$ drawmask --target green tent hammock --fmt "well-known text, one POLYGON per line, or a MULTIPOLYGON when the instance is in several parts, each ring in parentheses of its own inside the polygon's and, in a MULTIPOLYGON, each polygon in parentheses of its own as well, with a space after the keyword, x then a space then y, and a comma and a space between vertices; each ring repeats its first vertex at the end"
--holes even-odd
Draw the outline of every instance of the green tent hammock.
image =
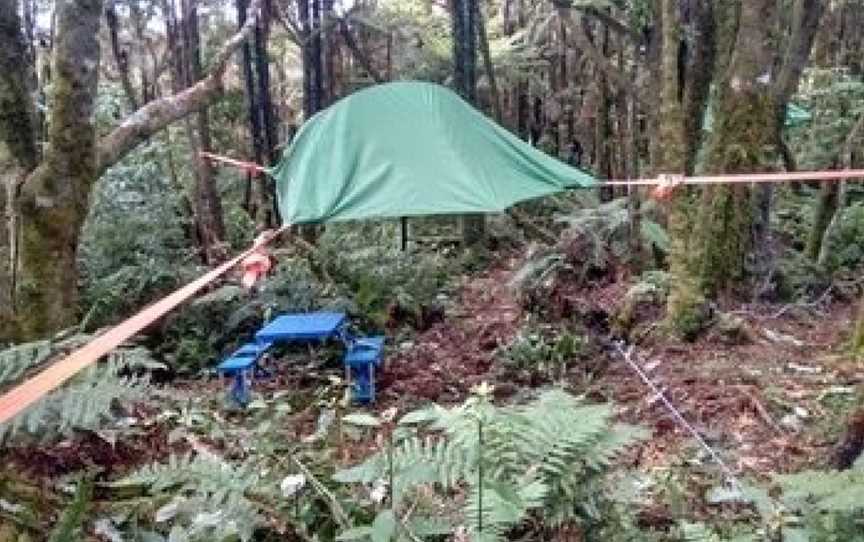
POLYGON ((375 86, 352 94, 317 114, 304 124, 278 164, 266 172, 275 179, 279 210, 284 224, 295 224, 432 215, 500 212, 517 203, 574 188, 597 186, 597 182, 592 176, 551 157, 515 136, 474 108, 453 92, 439 85, 421 82, 395 82, 375 86))

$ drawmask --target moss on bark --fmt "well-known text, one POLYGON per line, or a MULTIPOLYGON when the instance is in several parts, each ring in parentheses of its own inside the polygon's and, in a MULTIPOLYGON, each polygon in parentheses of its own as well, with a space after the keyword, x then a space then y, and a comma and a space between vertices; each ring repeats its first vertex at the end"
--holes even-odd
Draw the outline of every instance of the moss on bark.
MULTIPOLYGON (((776 162, 776 103, 771 91, 771 76, 776 46, 771 25, 765 22, 772 20, 776 4, 773 0, 749 0, 745 2, 731 2, 718 9, 718 68, 728 65, 728 69, 718 73, 717 82, 718 93, 713 132, 707 143, 704 168, 707 173, 741 173, 770 170, 776 162)), ((705 189, 700 202, 694 240, 694 269, 704 294, 711 296, 727 291, 747 277, 753 243, 755 209, 753 192, 749 185, 715 185, 705 189)))
MULTIPOLYGON (((681 42, 681 24, 678 6, 674 0, 663 0, 661 4, 663 32, 661 60, 661 78, 659 140, 663 141, 663 147, 657 150, 656 173, 685 173, 689 157, 684 107, 680 91, 684 82, 679 80, 679 49, 681 42)), ((685 190, 680 190, 672 198, 667 222, 670 238, 669 262, 672 279, 667 305, 666 324, 673 333, 683 338, 692 338, 705 324, 704 298, 693 275, 690 262, 690 236, 693 225, 692 194, 685 190)))
MULTIPOLYGON (((747 185, 713 185, 704 191, 699 210, 697 228, 696 272, 703 290, 709 295, 714 295, 745 279, 748 271, 748 258, 751 253, 754 218, 755 214, 753 190, 747 185)), ((718 120, 706 157, 706 170, 710 173, 742 173, 769 169, 774 162, 774 105, 766 89, 728 90, 716 116, 718 120)))
POLYGON ((57 16, 57 37, 52 65, 52 107, 48 134, 49 148, 42 162, 24 185, 19 201, 21 213, 19 261, 20 274, 16 286, 17 318, 21 339, 34 338, 74 324, 78 317, 77 274, 77 254, 78 236, 87 212, 89 193, 96 176, 96 132, 92 120, 96 91, 100 53, 98 39, 102 0, 70 0, 59 5, 57 16))
POLYGON ((864 355, 864 297, 862 297, 862 301, 860 306, 858 318, 853 336, 852 345, 854 352, 858 355, 864 355))

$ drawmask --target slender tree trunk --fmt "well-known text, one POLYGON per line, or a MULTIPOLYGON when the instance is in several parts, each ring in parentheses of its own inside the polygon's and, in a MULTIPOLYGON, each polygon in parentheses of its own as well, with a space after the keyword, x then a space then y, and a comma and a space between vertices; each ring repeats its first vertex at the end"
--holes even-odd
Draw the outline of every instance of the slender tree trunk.
MULTIPOLYGON (((260 164, 264 162, 263 141, 252 59, 252 51, 248 40, 244 40, 241 50, 241 57, 240 61, 244 82, 244 93, 246 98, 251 144, 254 162, 260 164)), ((245 188, 244 207, 254 223, 258 223, 258 215, 264 203, 264 196, 261 183, 255 181, 249 173, 245 188)), ((247 0, 236 0, 236 6, 238 18, 238 25, 241 29, 246 22, 247 0)))
POLYGON ((322 31, 321 8, 319 0, 310 0, 311 4, 311 22, 310 53, 312 76, 311 88, 313 95, 313 105, 316 112, 323 108, 323 73, 322 50, 322 31))
POLYGON ((114 0, 110 0, 105 10, 105 18, 109 31, 112 53, 121 81, 122 85, 131 109, 134 110, 138 108, 138 101, 134 87, 132 85, 129 72, 128 51, 122 49, 120 45, 118 33, 118 22, 116 12, 114 8, 114 0))
POLYGON ((314 101, 314 94, 312 59, 312 49, 310 45, 311 25, 311 19, 309 7, 309 0, 297 0, 299 24, 299 36, 301 44, 302 65, 303 75, 303 102, 304 120, 308 120, 317 110, 314 101))
POLYGON ((862 296, 862 300, 852 341, 853 350, 858 354, 864 354, 864 296, 862 296))
POLYGON ((478 0, 474 2, 476 29, 481 53, 484 65, 484 70, 487 76, 490 92, 490 99, 494 118, 499 122, 503 121, 501 106, 501 100, 491 56, 487 32, 482 10, 478 0))
MULTIPOLYGON (((451 15, 453 28, 454 62, 454 83, 458 92, 469 102, 476 105, 476 59, 477 25, 475 21, 478 9, 475 5, 478 0, 451 0, 451 15)), ((468 246, 477 244, 485 238, 485 217, 481 214, 467 214, 459 217, 463 243, 468 246)))
POLYGON ((839 183, 835 182, 825 182, 820 188, 816 211, 814 216, 813 225, 809 233, 805 253, 808 259, 814 262, 818 261, 826 231, 838 207, 839 197, 839 183))
MULTIPOLYGON (((200 156, 201 151, 208 152, 212 150, 208 110, 204 108, 197 113, 194 127, 190 124, 188 131, 195 162, 195 181, 192 198, 199 241, 204 264, 215 264, 225 258, 225 231, 222 213, 221 198, 216 187, 214 171, 210 162, 200 156)), ((191 86, 203 78, 199 24, 196 0, 184 0, 184 19, 181 24, 184 31, 184 60, 186 79, 183 86, 191 86)))
MULTIPOLYGON (((595 71, 597 78, 598 97, 597 102, 595 133, 595 148, 596 158, 595 169, 598 177, 609 179, 613 177, 612 171, 611 118, 612 100, 606 71, 595 65, 595 71)), ((608 28, 603 28, 600 50, 605 58, 608 53, 609 41, 609 35, 608 28)), ((609 188, 600 188, 600 201, 610 201, 614 196, 614 191, 609 188)))
MULTIPOLYGON (((832 225, 836 224, 837 215, 845 205, 844 198, 845 192, 842 183, 832 182, 822 183, 815 213, 814 222, 809 235, 805 253, 810 260, 819 263, 824 263, 827 253, 827 245, 831 235, 832 225)), ((860 137, 864 127, 864 114, 857 119, 857 120, 847 135, 843 145, 837 156, 836 162, 841 164, 846 169, 851 169, 854 164, 854 151, 860 143, 860 137)))
MULTIPOLYGON (((271 14, 271 0, 264 0, 262 11, 255 28, 255 49, 256 71, 258 75, 258 98, 257 103, 260 114, 259 124, 263 137, 263 146, 262 150, 268 164, 275 164, 279 158, 277 149, 278 141, 278 119, 275 113, 272 97, 271 86, 270 62, 267 47, 269 41, 271 14)), ((265 202, 269 199, 272 204, 265 214, 266 218, 263 222, 271 227, 279 221, 275 185, 270 179, 263 178, 258 182, 261 186, 261 201, 265 202)))

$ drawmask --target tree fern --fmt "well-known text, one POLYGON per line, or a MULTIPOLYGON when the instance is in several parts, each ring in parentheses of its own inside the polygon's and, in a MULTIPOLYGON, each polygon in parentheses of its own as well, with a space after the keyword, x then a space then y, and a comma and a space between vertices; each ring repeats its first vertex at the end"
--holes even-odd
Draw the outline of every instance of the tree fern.
POLYGON ((490 403, 486 393, 480 393, 452 410, 436 407, 407 414, 399 424, 403 426, 419 426, 417 433, 402 440, 389 453, 385 450, 372 456, 360 465, 336 473, 337 481, 370 483, 377 479, 387 479, 393 469, 393 506, 397 509, 413 488, 426 485, 445 492, 461 486, 468 492, 462 514, 472 540, 499 540, 508 531, 525 520, 532 513, 543 513, 551 523, 562 523, 582 516, 601 486, 597 481, 617 452, 643 435, 637 428, 613 423, 611 405, 586 405, 563 391, 551 390, 525 406, 497 407, 490 403))

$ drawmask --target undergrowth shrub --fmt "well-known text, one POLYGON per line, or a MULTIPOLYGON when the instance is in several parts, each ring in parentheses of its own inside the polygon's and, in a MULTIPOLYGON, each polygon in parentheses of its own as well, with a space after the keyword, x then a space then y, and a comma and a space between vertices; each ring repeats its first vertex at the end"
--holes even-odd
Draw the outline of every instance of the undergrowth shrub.
POLYGON ((89 213, 82 232, 79 257, 82 285, 82 304, 87 326, 90 330, 118 321, 189 280, 198 273, 194 250, 187 233, 191 224, 181 191, 177 190, 164 167, 171 149, 160 137, 134 151, 107 171, 96 184, 89 213))
POLYGON ((543 378, 550 379, 562 378, 568 367, 576 361, 583 352, 585 347, 584 338, 569 331, 560 331, 553 328, 533 327, 527 327, 520 330, 514 338, 509 343, 498 350, 497 357, 504 368, 511 371, 532 375, 537 375, 543 378))
MULTIPOLYGON (((555 298, 554 294, 560 287, 575 290, 591 285, 597 286, 617 280, 617 272, 627 260, 630 249, 630 225, 626 199, 622 198, 591 208, 574 209, 569 215, 560 216, 558 220, 567 226, 556 245, 535 250, 516 273, 511 282, 523 306, 537 313, 555 312, 550 305, 555 298)), ((668 249, 668 236, 665 229, 646 215, 641 221, 640 239, 644 245, 655 247, 656 252, 663 253, 668 249)))
MULTIPOLYGON (((41 399, 11 420, 0 425, 0 445, 29 443, 34 441, 47 442, 68 436, 75 430, 97 430, 121 414, 123 405, 146 399, 151 388, 147 374, 150 370, 164 368, 144 347, 118 349, 104 362, 88 367, 64 385, 41 399)), ((89 341, 91 337, 82 335, 56 343, 41 341, 22 345, 0 352, 0 390, 18 382, 30 372, 58 356, 89 341)))
POLYGON ((830 270, 846 269, 853 270, 864 265, 864 247, 861 242, 864 237, 864 202, 856 202, 846 208, 841 210, 838 219, 837 225, 828 241, 827 258, 825 264, 826 268, 830 270))
POLYGON ((190 372, 213 365, 218 357, 241 343, 248 342, 265 320, 286 312, 306 312, 323 306, 328 302, 322 287, 303 260, 295 259, 282 262, 276 268, 273 274, 258 285, 255 292, 249 292, 235 284, 227 284, 196 299, 168 317, 162 332, 156 338, 158 351, 169 361, 172 368, 179 372, 190 372))
POLYGON ((188 455, 170 457, 167 463, 155 463, 141 468, 122 479, 111 483, 110 487, 116 491, 143 489, 149 498, 132 508, 123 502, 125 520, 117 526, 135 536, 147 535, 149 540, 203 542, 208 541, 239 540, 245 542, 251 540, 255 529, 262 523, 257 504, 249 498, 252 492, 265 492, 268 496, 276 493, 276 489, 264 483, 256 465, 252 461, 237 465, 223 461, 215 456, 188 455), (137 526, 139 522, 149 527, 143 529, 137 526))
POLYGON ((387 222, 383 223, 367 223, 348 226, 340 225, 329 226, 319 240, 319 245, 315 257, 330 277, 339 284, 344 294, 349 296, 355 305, 357 312, 378 327, 383 327, 388 320, 390 312, 395 305, 410 313, 416 314, 436 304, 437 299, 448 279, 454 271, 455 265, 452 259, 440 250, 403 252, 398 245, 398 223, 387 222))
MULTIPOLYGON (((379 512, 372 524, 341 535, 340 540, 413 540, 417 535, 412 529, 428 531, 433 524, 440 532, 459 532, 473 541, 503 540, 510 531, 529 529, 529 520, 539 518, 548 531, 576 526, 583 532, 603 523, 604 479, 609 465, 622 449, 645 435, 641 429, 613 422, 611 404, 590 405, 560 390, 546 391, 528 405, 496 406, 490 400, 491 388, 483 385, 463 404, 449 409, 436 406, 404 415, 396 428, 383 434, 384 448, 359 465, 336 473, 338 482, 386 488, 388 507, 379 512), (436 495, 434 502, 428 502, 430 495, 436 495)), ((388 422, 364 414, 356 423, 379 428, 388 422)), ((537 532, 526 539, 537 539, 537 532)))

